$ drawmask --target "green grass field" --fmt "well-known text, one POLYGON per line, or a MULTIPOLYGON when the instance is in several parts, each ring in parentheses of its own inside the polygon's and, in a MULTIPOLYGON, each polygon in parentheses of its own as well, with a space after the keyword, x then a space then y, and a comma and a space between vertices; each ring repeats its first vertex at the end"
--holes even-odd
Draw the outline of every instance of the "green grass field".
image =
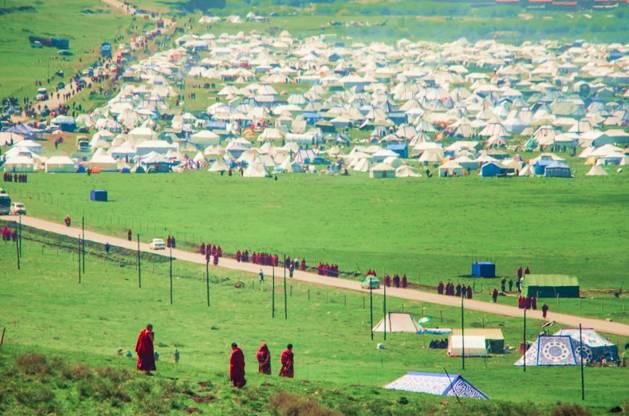
MULTIPOLYGON (((370 341, 368 299, 365 294, 335 291, 288 281, 288 321, 283 318, 283 292, 278 283, 276 319, 271 318, 271 283, 268 279, 262 291, 253 276, 211 268, 211 307, 206 306, 204 267, 174 261, 174 306, 169 304, 168 262, 150 255, 143 255, 143 288, 138 290, 134 254, 115 249, 107 260, 101 246, 90 246, 86 271, 81 284, 77 284, 77 257, 62 246, 74 247, 71 240, 56 240, 27 231, 24 235, 22 269, 16 272, 13 260, 15 245, 0 243, 0 257, 5 271, 0 292, 0 326, 7 327, 6 342, 13 351, 41 351, 87 365, 133 369, 134 361, 117 355, 117 349, 133 350, 138 330, 149 321, 155 325, 159 376, 194 383, 207 380, 227 391, 228 344, 236 339, 243 347, 247 358, 249 389, 262 388, 268 379, 255 375, 254 352, 262 339, 269 343, 273 357, 273 374, 277 372, 278 353, 287 342, 295 343, 297 377, 294 382, 280 381, 273 375, 272 388, 287 388, 302 394, 318 390, 325 405, 347 406, 348 396, 353 398, 354 406, 376 400, 394 403, 399 394, 383 392, 377 388, 410 370, 460 373, 460 359, 447 358, 444 350, 427 349, 431 336, 390 334, 383 350, 377 351, 375 344, 383 341, 381 333, 370 341), (176 366, 171 358, 176 346, 181 352, 181 362, 176 366), (243 281, 246 287, 239 289, 234 287, 235 281, 243 281), (45 246, 30 238, 49 242, 45 246)), ((513 353, 486 359, 466 359, 465 377, 497 402, 494 406, 506 406, 505 401, 548 406, 558 401, 579 402, 578 368, 529 368, 526 374, 511 364, 519 357, 513 353)), ((587 368, 588 405, 597 414, 615 405, 622 405, 626 397, 626 368, 587 368)), ((460 326, 460 311, 455 309, 388 299, 388 310, 409 311, 417 317, 425 315, 435 316, 434 324, 443 327, 460 326)), ((522 335, 521 320, 466 311, 466 327, 501 327, 507 345, 517 345, 522 335)), ((537 322, 529 321, 528 337, 533 340, 539 329, 537 322)), ((376 321, 381 314, 382 297, 375 297, 376 321)), ((435 404, 438 398, 426 399, 420 395, 410 395, 413 403, 419 399, 435 404)), ((622 345, 628 339, 612 336, 612 340, 622 345)))
POLYGON ((277 180, 214 176, 204 171, 177 175, 32 175, 28 185, 5 183, 13 199, 26 203, 30 215, 59 221, 68 213, 75 219, 85 215, 88 227, 120 235, 128 228, 141 232, 144 240, 172 233, 183 243, 199 244, 202 240, 218 243, 229 253, 238 249, 263 250, 306 258, 311 265, 319 261, 336 262, 346 271, 364 271, 369 268, 392 273, 406 273, 414 282, 431 283, 469 273, 472 259, 488 259, 497 261, 497 274, 512 277, 518 265, 528 265, 534 273, 558 273, 578 275, 584 288, 621 288, 629 261, 626 250, 628 230, 626 176, 599 178, 578 177, 572 180, 533 178, 495 179, 472 177, 374 181, 360 175, 345 177, 283 175, 277 180), (109 191, 110 203, 100 204, 89 201, 89 190, 102 188, 109 191))

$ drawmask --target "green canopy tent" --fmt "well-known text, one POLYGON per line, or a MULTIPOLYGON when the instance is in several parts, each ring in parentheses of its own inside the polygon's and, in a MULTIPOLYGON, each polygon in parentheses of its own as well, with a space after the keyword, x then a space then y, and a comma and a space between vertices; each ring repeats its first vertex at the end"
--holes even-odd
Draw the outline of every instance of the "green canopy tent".
POLYGON ((579 298, 579 285, 578 278, 574 276, 562 275, 551 275, 531 274, 524 277, 523 288, 523 293, 528 297, 533 296, 540 298, 560 297, 561 298, 579 298))

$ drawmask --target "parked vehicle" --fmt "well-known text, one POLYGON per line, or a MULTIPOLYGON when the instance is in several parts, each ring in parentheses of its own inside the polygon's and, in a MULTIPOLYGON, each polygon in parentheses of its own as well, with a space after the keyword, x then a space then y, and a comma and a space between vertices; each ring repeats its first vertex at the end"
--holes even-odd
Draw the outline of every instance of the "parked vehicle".
POLYGON ((8 215, 10 214, 11 204, 11 200, 9 196, 9 195, 4 192, 0 192, 0 215, 8 215))
POLYGON ((149 245, 149 248, 153 250, 165 250, 166 248, 166 244, 163 239, 159 238, 154 238, 149 245))
POLYGON ((13 202, 10 207, 10 214, 13 215, 26 215, 27 212, 24 204, 20 202, 13 202))

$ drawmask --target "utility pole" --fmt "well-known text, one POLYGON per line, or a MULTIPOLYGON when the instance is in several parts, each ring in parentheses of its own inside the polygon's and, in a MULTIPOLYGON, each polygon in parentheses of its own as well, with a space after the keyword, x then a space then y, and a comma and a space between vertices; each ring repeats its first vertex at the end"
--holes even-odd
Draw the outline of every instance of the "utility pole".
POLYGON ((462 365, 462 370, 465 370, 465 346, 464 325, 464 302, 465 296, 461 290, 461 337, 462 347, 461 351, 462 365))
POLYGON ((207 303, 208 308, 210 305, 210 293, 209 274, 209 257, 206 253, 205 257, 206 259, 206 285, 207 303))
POLYGON ((169 262, 169 271, 170 291, 170 303, 172 306, 173 302, 173 274, 172 276, 173 266, 172 247, 170 247, 169 262))
POLYGON ((387 317, 386 298, 386 283, 383 287, 383 303, 384 323, 384 339, 386 342, 387 336, 387 317))
POLYGON ((78 244, 78 252, 77 250, 78 258, 78 283, 81 284, 81 241, 81 237, 79 234, 77 242, 78 244))
POLYGON ((584 352, 582 336, 582 325, 580 322, 579 327, 580 352, 579 355, 580 359, 581 387, 581 397, 583 402, 585 399, 585 392, 584 371, 584 361, 583 352, 584 352))
POLYGON ((19 251, 20 259, 23 255, 22 250, 22 215, 20 212, 19 217, 19 226, 18 231, 19 247, 19 251))
POLYGON ((138 282, 138 288, 141 288, 141 261, 140 242, 140 235, 138 232, 137 237, 137 262, 138 282))
POLYGON ((283 278, 284 290, 284 310, 285 320, 287 320, 287 290, 286 271, 286 256, 284 256, 283 278))
POLYGON ((523 310, 523 343, 524 347, 523 362, 523 371, 526 372, 526 355, 528 348, 527 349, 527 344, 526 337, 527 339, 526 320, 526 313, 527 309, 526 306, 523 310))
POLYGON ((374 338, 373 327, 373 293, 371 277, 369 277, 369 282, 368 280, 369 288, 370 309, 370 322, 371 340, 375 339, 374 338))
POLYGON ((84 275, 85 273, 85 226, 84 216, 82 216, 82 271, 84 275))

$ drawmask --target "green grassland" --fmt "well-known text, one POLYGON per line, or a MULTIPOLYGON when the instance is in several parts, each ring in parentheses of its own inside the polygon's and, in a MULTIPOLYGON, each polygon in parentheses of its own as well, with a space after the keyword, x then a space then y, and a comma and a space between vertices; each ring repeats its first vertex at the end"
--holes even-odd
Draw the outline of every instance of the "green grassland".
MULTIPOLYGON (((518 402, 517 406, 529 406, 531 401, 543 408, 559 401, 579 402, 578 368, 529 368, 526 373, 512 365, 517 358, 517 353, 492 356, 486 360, 468 359, 463 371, 459 359, 447 358, 444 350, 427 349, 431 336, 390 334, 386 342, 379 333, 374 341, 370 341, 368 298, 366 294, 334 290, 288 281, 288 321, 283 316, 283 291, 278 279, 276 291, 276 318, 271 318, 271 283, 269 278, 261 291, 254 276, 211 267, 211 307, 207 306, 203 266, 174 261, 174 305, 169 304, 168 261, 144 253, 142 289, 138 289, 134 254, 115 248, 107 258, 102 247, 90 243, 86 271, 81 284, 77 284, 77 256, 64 247, 73 247, 77 243, 25 230, 21 271, 15 269, 13 244, 0 243, 0 256, 3 260, 0 312, 0 326, 7 327, 5 342, 13 352, 40 351, 86 365, 133 369, 134 361, 116 353, 119 348, 133 351, 138 330, 149 321, 155 325, 159 380, 175 378, 195 385, 201 381, 208 381, 218 389, 216 406, 226 406, 224 414, 236 414, 233 407, 248 401, 235 399, 227 386, 227 366, 230 341, 238 341, 246 353, 249 385, 242 395, 281 388, 315 397, 326 406, 339 408, 346 414, 385 414, 378 406, 396 408, 400 396, 408 397, 414 406, 436 406, 441 399, 416 395, 387 393, 377 388, 410 370, 460 373, 496 401, 490 406, 509 407, 504 401, 518 402), (274 375, 278 371, 277 362, 282 347, 290 341, 296 346, 296 380, 286 381, 256 375, 253 354, 262 339, 268 342, 273 355, 274 375), (174 364, 172 357, 176 347, 181 353, 180 364, 174 364), (375 349, 376 342, 385 342, 384 350, 375 349), (237 280, 245 283, 243 288, 234 287, 237 280)), ((586 368, 586 381, 588 388, 586 405, 596 413, 602 413, 613 406, 623 404, 627 397, 625 368, 586 368)), ((435 317, 434 325, 444 327, 460 326, 459 309, 410 302, 388 298, 388 310, 409 311, 417 317, 427 315, 435 317)), ((522 336, 521 320, 466 311, 466 327, 499 327, 504 331, 506 344, 516 346, 522 336)), ((528 338, 534 339, 541 323, 530 320, 528 338)), ((376 321, 382 313, 382 298, 374 297, 376 321)), ((470 403, 469 411, 474 414, 494 414, 488 409, 475 411, 470 403)), ((612 340, 622 345, 628 339, 612 336, 612 340)), ((408 409, 399 408, 394 414, 408 414, 408 409)))
POLYGON ((473 259, 497 261, 497 274, 512 277, 518 265, 528 265, 533 272, 577 275, 584 289, 622 289, 629 260, 626 251, 628 233, 626 176, 618 175, 601 178, 578 177, 571 180, 536 178, 499 179, 474 177, 452 178, 417 178, 408 180, 374 181, 363 175, 340 177, 313 175, 280 175, 278 181, 213 175, 206 172, 192 172, 178 175, 31 175, 28 184, 4 184, 14 199, 26 203, 30 215, 60 221, 68 214, 76 219, 84 215, 89 228, 123 236, 129 227, 142 234, 144 240, 173 233, 181 244, 195 246, 203 240, 221 244, 224 250, 232 253, 239 249, 262 250, 304 258, 311 264, 321 261, 339 264, 342 271, 360 271, 373 267, 379 272, 406 273, 414 283, 430 284, 468 274, 473 259), (89 190, 102 188, 109 191, 110 202, 103 204, 89 202, 89 190))
POLYGON ((33 81, 38 80, 44 82, 45 86, 55 88, 58 81, 67 82, 68 76, 84 68, 97 59, 101 42, 112 39, 117 36, 125 36, 132 19, 115 11, 101 2, 94 0, 30 1, 6 0, 1 6, 8 8, 32 5, 33 9, 8 13, 0 16, 1 37, 0 44, 0 96, 31 96, 37 88, 33 81), (31 48, 28 37, 32 35, 50 37, 68 38, 73 55, 68 57, 59 57, 57 48, 31 48), (62 69, 65 73, 65 78, 55 78, 54 73, 62 69), (47 77, 53 77, 53 83, 46 85, 47 77), (87 9, 94 13, 81 13, 87 9))
MULTIPOLYGON (((241 24, 235 25, 225 22, 210 26, 193 25, 197 30, 208 29, 217 33, 255 30, 275 33, 285 29, 298 36, 333 34, 353 37, 358 40, 394 41, 403 37, 416 40, 451 41, 463 37, 474 40, 490 38, 503 41, 520 43, 524 41, 548 39, 570 40, 581 39, 598 42, 623 42, 629 33, 626 26, 626 10, 622 7, 615 10, 597 11, 537 11, 521 7, 493 5, 488 7, 477 7, 466 2, 422 1, 403 0, 367 1, 362 0, 314 2, 274 1, 257 1, 227 0, 224 7, 194 8, 189 6, 203 1, 182 1, 138 0, 133 3, 140 6, 173 14, 193 13, 193 22, 197 22, 201 9, 209 14, 225 15, 238 14, 243 18, 250 11, 267 15, 272 12, 276 14, 267 22, 258 23, 245 21, 241 24)), ((204 2, 210 5, 221 2, 212 0, 204 2)))

